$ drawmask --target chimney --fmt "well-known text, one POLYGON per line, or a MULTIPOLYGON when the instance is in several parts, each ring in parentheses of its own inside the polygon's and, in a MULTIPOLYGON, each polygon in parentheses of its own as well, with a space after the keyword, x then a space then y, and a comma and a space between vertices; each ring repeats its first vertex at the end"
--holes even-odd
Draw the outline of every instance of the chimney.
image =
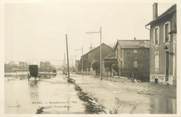
POLYGON ((155 2, 153 5, 153 20, 155 20, 158 16, 158 3, 155 2))

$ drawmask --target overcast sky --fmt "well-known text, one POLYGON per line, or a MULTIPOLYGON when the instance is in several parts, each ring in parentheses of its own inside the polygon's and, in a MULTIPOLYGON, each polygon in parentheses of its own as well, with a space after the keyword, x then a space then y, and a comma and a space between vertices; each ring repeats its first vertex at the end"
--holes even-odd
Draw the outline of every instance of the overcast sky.
MULTIPOLYGON (((111 46, 115 44, 117 39, 132 39, 135 37, 138 39, 149 39, 149 31, 144 27, 148 22, 152 20, 152 2, 148 3, 138 2, 133 3, 119 2, 55 2, 51 2, 54 0, 39 0, 39 2, 33 2, 25 3, 27 2, 7 3, 5 5, 5 57, 6 61, 14 60, 18 61, 22 60, 27 61, 32 61, 49 60, 57 64, 61 64, 64 58, 65 50, 65 34, 68 34, 71 64, 76 57, 78 59, 81 55, 81 51, 77 51, 83 47, 84 49, 84 53, 88 51, 90 46, 96 47, 99 43, 99 38, 98 34, 87 35, 85 32, 91 31, 98 31, 100 26, 102 26, 103 32, 103 42, 111 46)), ((159 10, 159 14, 169 8, 173 4, 164 3, 158 4, 159 10)))

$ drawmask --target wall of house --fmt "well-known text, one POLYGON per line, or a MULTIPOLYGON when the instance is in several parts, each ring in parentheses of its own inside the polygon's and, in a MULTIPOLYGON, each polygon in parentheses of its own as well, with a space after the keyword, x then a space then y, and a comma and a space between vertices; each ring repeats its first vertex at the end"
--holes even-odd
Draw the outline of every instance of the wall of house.
POLYGON ((122 75, 121 73, 123 64, 122 65, 124 56, 123 52, 124 54, 123 48, 121 48, 121 47, 118 43, 116 50, 115 48, 115 53, 118 64, 119 71, 118 69, 118 75, 121 75, 125 76, 125 73, 124 75, 122 71, 122 75))
POLYGON ((116 57, 118 62, 119 70, 119 75, 122 76, 131 77, 131 74, 134 73, 134 77, 139 80, 144 81, 149 81, 149 75, 150 69, 149 58, 150 60, 149 53, 149 48, 121 48, 119 45, 114 52, 117 53, 116 57), (136 68, 135 66, 135 60, 137 63, 136 68))
MULTIPOLYGON (((176 16, 175 14, 171 17, 167 17, 169 18, 165 19, 158 23, 153 25, 151 25, 150 34, 150 41, 151 45, 150 52, 150 81, 154 82, 156 78, 158 81, 164 83, 166 78, 166 53, 165 46, 168 45, 169 49, 169 51, 173 51, 173 38, 174 37, 170 36, 170 40, 169 44, 166 44, 164 41, 164 25, 168 20, 171 24, 171 30, 175 30, 176 26, 176 16), (159 43, 157 47, 154 43, 154 40, 153 33, 156 26, 159 26, 159 43), (155 68, 155 55, 159 54, 159 68, 157 71, 155 68)), ((169 54, 169 79, 170 81, 168 82, 173 82, 171 81, 173 74, 173 64, 174 58, 173 60, 173 55, 169 54)))
MULTIPOLYGON (((89 61, 100 61, 100 47, 96 49, 95 48, 94 52, 89 53, 88 57, 89 59, 89 61)), ((107 46, 103 45, 101 46, 102 52, 102 58, 106 57, 107 55, 113 52, 112 48, 111 48, 107 46)))
MULTIPOLYGON (((90 66, 91 68, 91 64, 92 64, 96 61, 100 62, 100 47, 96 49, 95 48, 94 52, 89 53, 88 58, 88 60, 90 64, 89 68, 90 66)), ((103 45, 101 46, 102 50, 102 65, 104 65, 103 62, 104 58, 113 52, 113 49, 105 45, 103 45)), ((104 72, 104 67, 105 66, 102 66, 103 68, 102 68, 104 72)))
POLYGON ((151 45, 150 52, 150 76, 151 74, 150 78, 152 78, 149 80, 154 81, 155 77, 156 79, 158 76, 161 81, 165 79, 166 63, 165 65, 166 60, 165 58, 166 54, 165 50, 164 47, 165 49, 165 44, 163 42, 163 24, 165 23, 160 23, 162 24, 156 24, 158 25, 151 26, 150 35, 150 41, 151 45), (157 47, 155 46, 154 41, 153 32, 155 31, 153 31, 156 26, 159 26, 159 43, 157 47), (159 68, 157 71, 155 68, 155 56, 158 55, 159 57, 159 68))
MULTIPOLYGON (((84 56, 84 57, 81 58, 80 63, 82 59, 83 58, 83 65, 84 71, 89 71, 87 72, 91 71, 92 65, 93 63, 97 61, 100 62, 100 48, 99 47, 97 48, 85 55, 84 56)), ((113 49, 108 46, 107 46, 103 44, 101 47, 102 49, 102 62, 104 60, 104 56, 105 57, 114 51, 113 50, 113 49)), ((81 62, 80 64, 82 64, 81 62)))
POLYGON ((177 26, 177 22, 176 18, 177 20, 176 14, 177 13, 173 14, 172 18, 171 19, 171 30, 175 31, 175 33, 172 33, 171 36, 172 41, 171 42, 171 52, 173 52, 173 54, 171 58, 172 58, 172 70, 170 70, 174 72, 171 73, 173 77, 173 85, 176 85, 176 73, 177 69, 176 71, 177 65, 177 59, 176 61, 177 56, 176 52, 178 51, 176 51, 177 47, 176 48, 177 42, 176 44, 177 40, 176 42, 177 37, 176 32, 177 26))

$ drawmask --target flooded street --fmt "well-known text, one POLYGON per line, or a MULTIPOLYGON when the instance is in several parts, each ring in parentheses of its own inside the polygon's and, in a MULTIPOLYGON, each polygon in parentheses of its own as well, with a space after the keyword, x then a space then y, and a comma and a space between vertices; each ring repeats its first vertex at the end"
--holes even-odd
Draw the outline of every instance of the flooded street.
POLYGON ((170 114, 176 114, 176 100, 175 98, 171 98, 162 96, 155 96, 157 97, 152 96, 151 98, 150 96, 151 108, 152 108, 150 112, 151 113, 157 113, 161 114, 165 113, 170 114))
POLYGON ((126 114, 134 116, 138 114, 155 116, 165 116, 169 115, 174 116, 181 115, 179 111, 181 104, 180 88, 179 56, 179 38, 178 13, 180 7, 179 0, 135 0, 138 2, 133 2, 133 0, 0 0, 2 19, 0 18, 2 25, 0 29, 0 42, 2 50, 0 58, 0 63, 2 67, 0 76, 2 80, 0 85, 2 92, 0 100, 2 106, 0 109, 5 116, 30 114, 34 116, 53 116, 64 114, 67 116, 76 115, 85 116, 89 115, 122 116, 126 114))
POLYGON ((172 86, 160 85, 152 83, 144 82, 142 82, 134 83, 129 80, 125 78, 114 79, 114 78, 107 80, 100 80, 99 77, 96 78, 90 75, 83 75, 85 76, 77 75, 76 74, 73 76, 76 81, 84 90, 86 92, 98 99, 98 103, 102 104, 105 108, 106 107, 109 112, 115 114, 131 113, 135 114, 139 113, 162 114, 175 114, 176 112, 176 87, 172 86))
POLYGON ((12 114, 21 114, 19 113, 26 114, 34 114, 38 112, 37 110, 44 111, 40 113, 47 114, 57 114, 62 113, 60 114, 71 113, 85 113, 85 108, 82 101, 80 100, 79 99, 73 85, 67 83, 67 82, 63 75, 58 75, 57 77, 49 79, 40 79, 40 81, 32 80, 28 81, 27 78, 22 79, 10 77, 8 79, 6 76, 5 85, 5 113, 12 114))
MULTIPOLYGON (((71 78, 75 80, 76 84, 81 87, 82 90, 90 96, 95 98, 99 104, 105 107, 107 113, 116 114, 121 114, 128 113, 132 114, 139 113, 164 114, 172 114, 176 113, 176 87, 173 86, 159 85, 151 83, 134 83, 127 79, 107 79, 101 80, 90 75, 83 75, 71 74, 71 78)), ((22 77, 6 77, 5 84, 5 112, 9 114, 33 114, 37 113, 46 114, 67 114, 65 113, 74 114, 78 113, 80 114, 87 113, 86 108, 84 102, 80 100, 75 89, 74 85, 67 83, 64 75, 59 75, 53 78, 40 78, 40 81, 30 79, 28 82, 26 76, 22 77)))

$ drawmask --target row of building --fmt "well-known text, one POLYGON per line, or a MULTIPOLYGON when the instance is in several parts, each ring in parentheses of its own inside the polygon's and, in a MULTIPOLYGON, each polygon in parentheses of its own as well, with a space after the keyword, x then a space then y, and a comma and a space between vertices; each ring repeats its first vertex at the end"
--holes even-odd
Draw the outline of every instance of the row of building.
MULTIPOLYGON (((5 64, 4 67, 4 69, 5 73, 10 72, 27 72, 29 69, 29 64, 27 62, 21 61, 18 63, 16 63, 12 61, 10 61, 10 62, 5 64)), ((50 62, 46 61, 45 62, 41 61, 39 65, 39 71, 42 72, 50 72, 56 69, 50 62)))
POLYGON ((177 32, 176 13, 176 4, 172 6, 162 14, 158 16, 158 4, 154 2, 153 7, 153 20, 144 26, 150 31, 150 39, 146 40, 140 40, 135 38, 134 40, 117 40, 116 44, 112 47, 103 43, 101 44, 102 52, 102 57, 103 59, 101 64, 100 61, 100 46, 97 47, 91 50, 82 56, 80 60, 76 62, 77 69, 80 71, 99 74, 100 72, 100 63, 103 67, 103 75, 116 75, 129 77, 133 77, 139 80, 144 81, 158 82, 162 83, 171 84, 176 84, 176 36, 177 32))

